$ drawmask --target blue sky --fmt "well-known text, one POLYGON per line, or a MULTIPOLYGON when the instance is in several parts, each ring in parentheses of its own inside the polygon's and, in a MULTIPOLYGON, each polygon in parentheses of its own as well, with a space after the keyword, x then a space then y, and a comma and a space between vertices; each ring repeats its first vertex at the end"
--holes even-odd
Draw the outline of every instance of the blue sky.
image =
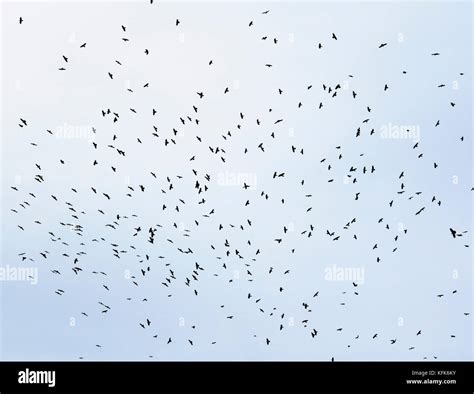
POLYGON ((2 2, 2 201, 2 266, 37 268, 38 284, 21 281, 1 281, 1 358, 8 360, 145 360, 265 360, 434 360, 472 360, 472 315, 472 274, 472 3, 440 2, 161 2, 151 5, 146 2, 2 2), (413 138, 384 138, 382 132, 409 125, 419 133, 418 148, 413 138), (333 266, 364 274, 356 288, 347 273, 341 280, 327 280, 327 273, 333 266), (157 228, 155 245, 146 241, 148 227, 157 228), (83 237, 59 223, 81 224, 83 237), (120 115, 118 123, 100 113, 109 108, 120 115), (322 88, 342 85, 335 98, 322 88), (196 262, 203 268, 197 281, 191 278, 196 262), (255 187, 246 190, 235 179, 252 181, 255 187), (199 195, 194 187, 197 180, 209 190, 199 195), (454 239, 448 229, 468 232, 454 239), (83 272, 73 273, 75 255, 83 272), (112 244, 120 245, 120 258, 115 258, 112 244), (164 287, 171 268, 176 279, 164 287), (152 325, 144 329, 138 325, 149 317, 152 325), (192 248, 193 254, 182 254, 177 248, 192 248), (129 275, 139 277, 139 286, 134 286, 129 275), (44 184, 34 180, 36 174, 44 175, 44 184), (126 150, 126 157, 119 156, 114 148, 126 150), (99 300, 112 308, 105 314, 99 300), (27 120, 28 126, 19 127, 20 118, 27 120), (139 269, 151 267, 144 278, 139 269), (116 230, 105 226, 117 221, 116 230), (406 192, 398 195, 403 181, 406 192), (22 262, 19 253, 31 258, 22 262), (273 178, 274 171, 286 176, 273 178), (142 233, 132 236, 140 225, 142 233))

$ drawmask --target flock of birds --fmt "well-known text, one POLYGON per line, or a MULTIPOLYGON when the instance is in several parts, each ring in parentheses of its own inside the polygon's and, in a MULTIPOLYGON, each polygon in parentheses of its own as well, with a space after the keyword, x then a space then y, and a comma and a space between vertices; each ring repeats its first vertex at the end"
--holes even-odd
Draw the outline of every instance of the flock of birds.
MULTIPOLYGON (((69 275, 78 280, 84 277, 96 277, 104 297, 98 300, 96 309, 77 311, 84 320, 93 314, 106 316, 112 313, 120 313, 120 303, 148 303, 154 296, 145 285, 155 271, 161 279, 154 284, 164 289, 170 299, 178 292, 187 291, 199 298, 201 278, 205 276, 232 285, 234 268, 242 266, 245 278, 254 288, 243 297, 249 308, 255 308, 280 331, 287 329, 286 320, 288 316, 303 315, 295 323, 305 329, 308 337, 317 342, 322 333, 312 309, 325 294, 319 288, 302 299, 297 312, 274 306, 278 301, 258 295, 258 281, 270 281, 281 294, 299 260, 297 242, 290 239, 294 232, 305 242, 324 237, 336 247, 343 239, 358 243, 357 225, 364 217, 349 217, 343 226, 325 225, 311 217, 315 201, 314 190, 307 186, 310 173, 298 178, 283 168, 269 171, 265 176, 278 188, 278 182, 284 179, 292 182, 294 193, 300 194, 306 205, 294 204, 282 188, 280 196, 262 189, 253 194, 249 180, 229 192, 237 194, 241 206, 234 206, 242 219, 240 223, 228 223, 225 211, 211 206, 207 196, 218 186, 209 172, 198 170, 198 162, 204 158, 216 159, 224 166, 231 160, 245 160, 249 152, 258 152, 263 163, 267 152, 282 144, 287 144, 287 153, 297 158, 311 153, 311 146, 296 146, 278 137, 285 120, 284 114, 276 115, 271 107, 259 118, 250 120, 243 111, 237 110, 238 123, 222 137, 220 145, 209 145, 207 131, 200 129, 200 106, 205 104, 208 92, 204 89, 194 92, 187 113, 176 116, 176 127, 171 130, 162 130, 155 121, 163 113, 155 107, 129 107, 128 111, 109 108, 98 109, 103 127, 94 126, 91 131, 96 138, 86 147, 96 158, 91 162, 82 165, 108 170, 109 174, 100 185, 84 185, 88 180, 68 179, 69 184, 59 193, 49 194, 50 174, 69 164, 68 159, 53 151, 47 155, 57 155, 57 168, 45 167, 41 162, 42 144, 35 139, 30 142, 38 159, 31 175, 35 182, 34 190, 28 190, 19 185, 11 185, 11 193, 16 193, 18 205, 11 207, 11 220, 17 222, 17 231, 26 235, 33 229, 47 235, 51 246, 37 252, 23 250, 18 253, 20 261, 49 267, 48 272, 59 284, 51 293, 58 297, 68 297, 68 288, 60 285, 61 278, 69 275), (130 152, 155 144, 165 150, 184 143, 191 144, 195 153, 191 157, 179 159, 188 165, 186 172, 177 175, 166 173, 167 169, 142 168, 147 181, 106 190, 123 171, 130 152), (259 206, 270 202, 276 203, 282 208, 302 212, 308 219, 308 226, 291 231, 287 225, 265 230, 271 244, 255 244, 251 234, 262 229, 257 211, 248 211, 248 206, 259 206), (100 248, 108 249, 109 265, 124 258, 132 262, 127 299, 114 296, 114 281, 119 280, 110 271, 94 269, 90 255, 100 248), (130 116, 151 116, 150 129, 146 137, 137 137, 135 144, 121 144, 120 124, 122 119, 130 116), (57 223, 25 222, 24 212, 34 209, 38 200, 53 199, 55 212, 61 212, 63 219, 57 223), (154 202, 151 208, 170 221, 171 225, 153 224, 133 210, 144 201, 141 196, 146 195, 154 202), (213 225, 221 237, 207 239, 206 252, 197 251, 188 241, 199 234, 206 239, 206 227, 213 225), (260 140, 249 140, 240 153, 234 148, 233 141, 243 139, 241 132, 245 128, 261 128, 260 140), (268 264, 271 256, 288 252, 287 267, 274 267, 268 264), (128 198, 131 203, 116 212, 113 202, 119 196, 128 198), (97 206, 95 210, 83 210, 77 201, 92 199, 97 206), (187 226, 181 226, 183 211, 193 212, 194 220, 187 226), (94 229, 84 223, 89 216, 102 223, 102 227, 94 229), (255 277, 255 266, 266 266, 266 277, 255 277), (171 249, 182 259, 169 259, 164 251, 171 249), (185 131, 194 135, 193 141, 178 138, 185 131), (107 155, 114 158, 111 162, 104 159, 107 155), (128 242, 117 241, 123 235, 128 242)), ((326 98, 314 106, 315 113, 337 101, 340 96, 349 95, 355 106, 365 108, 366 116, 356 128, 352 140, 345 143, 350 148, 363 139, 377 138, 377 133, 370 123, 376 104, 360 102, 359 92, 343 89, 340 83, 331 84, 324 82, 319 85, 309 84, 303 87, 306 91, 319 90, 326 98)), ((377 173, 377 162, 360 165, 345 159, 344 146, 336 146, 334 154, 320 158, 320 166, 329 174, 320 188, 329 188, 340 175, 334 176, 334 168, 343 168, 349 183, 356 187, 360 181, 370 183, 371 176, 377 173)), ((443 209, 442 201, 435 195, 423 200, 422 192, 405 180, 406 169, 401 161, 398 179, 388 180, 398 183, 398 189, 386 203, 387 212, 404 200, 421 201, 410 215, 425 215, 428 210, 443 209)), ((383 264, 386 253, 396 253, 410 229, 404 228, 401 233, 382 213, 377 223, 378 231, 392 233, 393 245, 388 251, 376 239, 367 252, 368 259, 376 265, 383 264)), ((172 346, 174 339, 173 332, 161 333, 159 323, 151 310, 148 316, 137 318, 136 326, 143 334, 165 346, 172 346)), ((383 332, 361 332, 354 336, 348 347, 360 340, 382 341, 393 346, 400 343, 400 339, 385 336, 383 332)), ((466 229, 453 226, 442 230, 453 241, 453 247, 470 248, 466 229)), ((114 66, 103 76, 114 83, 126 61, 117 54, 114 66)), ((63 54, 56 70, 65 74, 73 64, 74 54, 63 54)), ((401 341, 408 351, 415 350, 417 337, 423 335, 424 327, 401 341)), ((122 40, 125 45, 134 45, 126 26, 121 24, 117 28, 117 40, 122 40)), ((343 294, 356 298, 363 290, 357 281, 350 281, 343 294)), ((417 140, 406 153, 423 160, 423 145, 417 140)), ((18 128, 26 130, 34 128, 35 120, 18 116, 18 128)), ((223 312, 222 319, 240 319, 224 304, 215 306, 223 312)), ((275 335, 255 335, 255 339, 270 347, 276 339, 275 335)), ((455 297, 457 289, 447 290, 433 295, 433 299, 455 297)), ((374 43, 374 48, 381 51, 390 50, 390 42, 374 43)), ((229 86, 222 86, 222 106, 232 91, 229 86)), ((254 39, 279 44, 278 38, 265 35, 254 39)), ((271 17, 271 10, 265 10, 258 17, 259 24, 271 17)), ((343 40, 337 33, 328 33, 327 42, 343 40)), ((357 202, 366 196, 355 190, 351 198, 357 202)), ((285 94, 284 86, 274 89, 276 99, 285 94)), ((379 87, 385 94, 390 94, 392 82, 379 87)), ((315 51, 324 51, 326 42, 315 42, 315 51)), ((88 51, 88 42, 77 44, 77 51, 88 51)), ((433 118, 432 128, 442 127, 442 119, 433 118)), ((199 345, 191 333, 187 339, 189 346, 199 345)), ((169 25, 177 27, 186 22, 173 18, 169 25)), ((242 27, 252 30, 257 22, 255 18, 242 27)), ((19 16, 19 24, 26 29, 29 21, 19 16)), ((143 49, 144 63, 152 47, 143 49)), ((435 62, 440 52, 427 53, 435 62)), ((103 344, 97 341, 93 346, 104 352, 103 344)), ((53 130, 45 130, 47 138, 54 138, 53 130)), ((439 164, 432 161, 431 170, 436 172, 439 164)), ((448 99, 447 106, 455 109, 456 103, 448 99)), ((444 89, 446 83, 439 83, 433 88, 444 89)), ((272 68, 274 64, 262 62, 262 67, 272 68)), ((303 108, 303 101, 295 103, 295 108, 303 108)), ((340 332, 345 328, 336 326, 333 331, 340 332)), ((214 61, 209 59, 208 66, 215 67, 214 61)), ((400 70, 401 77, 411 71, 400 70)), ((127 91, 131 94, 137 93, 128 86, 127 91)), ((425 354, 424 359, 439 357, 425 354)), ((460 144, 464 142, 464 136, 458 136, 460 144)), ((210 337, 209 342, 214 345, 218 342, 210 337)), ((147 88, 151 82, 145 82, 142 88, 147 88)), ((344 308, 348 301, 339 303, 344 308)), ((366 151, 358 156, 364 159, 366 151)))

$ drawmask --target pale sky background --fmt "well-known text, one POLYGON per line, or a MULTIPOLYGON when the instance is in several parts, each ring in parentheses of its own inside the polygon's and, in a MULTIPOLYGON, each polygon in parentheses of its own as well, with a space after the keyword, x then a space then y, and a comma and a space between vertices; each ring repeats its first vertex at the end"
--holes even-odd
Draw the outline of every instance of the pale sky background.
POLYGON ((1 265, 38 268, 38 283, 5 281, 1 283, 0 359, 9 360, 149 360, 225 360, 375 360, 473 360, 472 315, 472 269, 472 4, 468 2, 154 2, 6 2, 1 3, 1 134, 2 138, 1 265), (356 289, 349 278, 338 282, 325 279, 325 271, 332 266, 364 270, 364 280, 356 289), (388 126, 416 126, 421 136, 416 150, 412 139, 381 138, 381 129, 388 126), (257 180, 255 190, 218 181, 225 173, 257 180), (204 269, 190 288, 184 285, 197 261, 204 269), (202 185, 210 174, 209 192, 196 195, 194 168, 202 185), (85 236, 80 237, 59 223, 81 223, 85 236), (59 131, 67 124, 80 133, 74 138, 62 138, 59 131), (154 246, 147 242, 147 228, 160 224, 154 246), (342 87, 335 99, 322 90, 322 84, 333 87, 339 83, 342 87), (77 257, 83 272, 76 276, 71 270, 76 252, 88 253, 77 257), (355 184, 343 182, 351 166, 357 167, 355 184), (161 284, 172 268, 177 278, 168 289, 161 284), (209 146, 225 149, 226 162, 210 152, 209 146), (179 130, 175 145, 163 146, 175 127, 179 130), (120 115, 118 123, 100 113, 108 108, 120 115), (111 242, 127 252, 113 258, 111 242), (49 230, 71 246, 50 241, 49 230), (127 271, 141 279, 138 288, 126 276, 127 271), (453 240, 450 228, 469 232, 453 240), (105 226, 121 215, 117 231, 105 226), (165 193, 167 176, 173 179, 174 190, 165 193), (81 219, 77 222, 65 202, 71 203, 81 219), (95 150, 90 141, 92 126, 99 149, 95 150), (151 265, 151 272, 143 279, 139 269, 151 265), (153 324, 144 330, 138 325, 148 317, 153 324), (291 153, 291 145, 304 149, 304 155, 291 153), (327 236, 326 229, 341 236, 338 242, 327 236), (361 169, 375 165, 375 173, 362 174, 361 169), (189 124, 186 115, 200 120, 199 126, 189 124), (122 158, 108 144, 127 151, 122 158), (311 239, 300 233, 315 226, 311 239), (112 307, 105 315, 98 300, 112 307), (46 178, 42 185, 33 179, 39 173, 46 178), (21 261, 18 254, 23 252, 34 261, 21 261), (192 249, 194 254, 182 254, 175 248, 192 249), (128 185, 134 187, 133 198, 126 197, 128 185), (28 121, 28 127, 19 128, 20 117, 28 121), (285 172, 285 177, 273 179, 273 172, 285 172), (357 221, 344 231, 343 226, 355 217, 357 221), (263 189, 270 197, 267 202, 259 195, 263 189), (107 277, 92 274, 93 270, 107 272, 107 277), (137 226, 143 229, 138 237, 132 236, 137 226), (62 297, 54 293, 58 288, 67 291, 62 297), (294 230, 283 236, 283 225, 294 230), (315 339, 309 333, 314 327, 319 332, 315 339), (226 238, 232 255, 226 258, 226 238), (148 253, 151 262, 138 263, 148 253), (404 181, 406 194, 397 194, 404 181), (306 312, 301 303, 308 303, 312 312, 306 312), (154 124, 160 137, 152 137, 154 124), (363 135, 354 138, 359 125, 363 135), (263 142, 265 154, 256 147, 263 142), (39 253, 49 251, 47 260, 39 253))

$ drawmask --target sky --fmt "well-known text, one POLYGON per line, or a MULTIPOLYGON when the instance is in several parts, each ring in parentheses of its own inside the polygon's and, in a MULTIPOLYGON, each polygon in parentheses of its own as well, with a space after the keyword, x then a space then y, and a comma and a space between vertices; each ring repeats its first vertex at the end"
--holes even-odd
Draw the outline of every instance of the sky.
POLYGON ((8 1, 1 3, 1 267, 5 270, 31 269, 29 279, 0 278, 0 359, 7 360, 328 360, 472 360, 472 4, 468 2, 260 2, 186 1, 170 2, 106 1, 102 2, 8 1), (156 228, 155 243, 148 242, 148 228, 156 228), (208 189, 197 194, 196 182, 208 189), (463 235, 453 238, 450 227, 463 235))

